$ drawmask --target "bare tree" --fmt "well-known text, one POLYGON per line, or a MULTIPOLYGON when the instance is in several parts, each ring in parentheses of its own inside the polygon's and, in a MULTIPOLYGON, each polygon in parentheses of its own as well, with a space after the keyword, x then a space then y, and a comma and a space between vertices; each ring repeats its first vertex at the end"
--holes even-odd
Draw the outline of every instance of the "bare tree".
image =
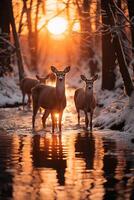
POLYGON ((126 58, 124 52, 123 46, 121 40, 121 35, 118 29, 117 28, 117 31, 115 27, 119 27, 117 26, 118 24, 118 20, 117 13, 115 11, 115 6, 113 1, 111 0, 109 0, 109 4, 108 5, 111 17, 111 22, 114 28, 112 33, 113 35, 113 43, 117 56, 119 66, 121 74, 123 79, 126 92, 128 96, 131 96, 132 92, 133 92, 134 88, 130 75, 128 71, 128 66, 126 60, 126 58))
POLYGON ((39 32, 38 28, 39 16, 39 12, 43 12, 41 13, 45 14, 45 2, 40 0, 35 0, 37 1, 30 0, 29 2, 26 0, 22 0, 23 2, 23 6, 20 18, 19 29, 18 31, 19 33, 20 34, 22 30, 24 17, 24 13, 26 13, 26 22, 28 33, 27 37, 28 41, 28 45, 30 56, 27 60, 27 57, 25 61, 27 63, 28 67, 32 69, 32 70, 36 70, 37 69, 38 61, 38 32, 39 32))
POLYGON ((17 60, 19 72, 19 79, 21 80, 23 78, 24 70, 22 59, 20 47, 19 41, 17 33, 16 28, 14 17, 12 4, 12 0, 7 0, 7 11, 9 14, 10 22, 12 29, 14 39, 16 50, 17 60))
POLYGON ((0 40, 0 64, 1 68, 0 73, 1 77, 8 69, 9 67, 10 69, 10 54, 11 54, 8 43, 7 44, 6 40, 9 41, 10 41, 10 17, 8 12, 7 11, 7 0, 3 1, 1 1, 0 6, 0 35, 3 39, 4 40, 0 40))
POLYGON ((115 86, 115 80, 116 76, 114 71, 116 67, 116 57, 115 50, 113 44, 112 36, 109 27, 110 27, 114 24, 111 23, 111 15, 110 11, 109 6, 110 1, 109 0, 105 1, 106 0, 101 0, 102 18, 103 29, 102 36, 102 89, 104 89, 113 90, 115 86))
POLYGON ((90 70, 91 76, 93 76, 97 70, 97 65, 98 65, 97 61, 94 61, 95 52, 92 45, 91 32, 91 22, 90 9, 92 2, 93 1, 87 0, 83 0, 81 4, 78 0, 76 0, 76 3, 80 20, 81 32, 81 41, 80 48, 81 52, 80 59, 81 60, 87 61, 86 62, 90 70))
POLYGON ((133 47, 132 51, 134 54, 134 1, 132 0, 127 0, 128 10, 129 11, 129 15, 131 22, 131 29, 132 43, 132 47, 133 47))

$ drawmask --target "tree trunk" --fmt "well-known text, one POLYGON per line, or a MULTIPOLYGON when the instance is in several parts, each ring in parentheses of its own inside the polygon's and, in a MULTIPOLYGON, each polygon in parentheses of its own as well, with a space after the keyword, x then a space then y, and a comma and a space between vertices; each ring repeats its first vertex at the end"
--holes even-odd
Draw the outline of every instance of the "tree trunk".
POLYGON ((38 27, 37 29, 38 23, 39 11, 40 3, 41 5, 41 0, 37 0, 36 8, 35 19, 35 32, 34 37, 35 49, 35 54, 34 52, 35 56, 36 64, 35 62, 36 66, 37 68, 38 58, 38 27))
POLYGON ((90 18, 89 13, 90 1, 88 0, 83 0, 82 10, 81 15, 81 19, 80 21, 82 34, 81 39, 81 56, 82 60, 84 58, 86 60, 88 60, 90 52, 89 47, 90 44, 88 44, 88 40, 89 34, 91 30, 89 29, 91 29, 90 26, 90 18))
MULTIPOLYGON (((123 79, 126 92, 128 96, 132 96, 131 95, 134 89, 132 81, 128 71, 126 59, 122 45, 120 37, 120 34, 117 34, 119 33, 115 31, 113 37, 113 44, 117 55, 120 71, 123 79)), ((112 3, 110 4, 109 5, 109 9, 111 17, 111 21, 114 26, 116 26, 117 25, 116 16, 113 10, 113 6, 114 7, 112 3)))
MULTIPOLYGON (((114 49, 112 40, 111 33, 107 31, 107 32, 102 34, 102 89, 104 89, 113 90, 115 86, 115 73, 114 71, 116 67, 116 58, 115 49, 114 49)), ((101 0, 101 8, 104 13, 105 11, 105 14, 102 14, 102 23, 107 26, 112 25, 111 22, 110 18, 111 18, 110 14, 110 10, 108 4, 111 2, 108 0, 101 0)), ((107 27, 106 28, 107 30, 107 27)), ((105 32, 105 29, 104 30, 105 32)))
MULTIPOLYGON (((10 18, 9 14, 7 10, 7 4, 8 0, 4 0, 0 2, 0 37, 1 35, 4 39, 9 40, 10 40, 10 18)), ((0 41, 0 49, 2 49, 2 53, 0 53, 0 65, 4 68, 2 69, 6 68, 5 69, 9 67, 10 65, 10 52, 6 49, 8 49, 8 44, 3 41, 0 41)))
POLYGON ((28 9, 27 4, 27 0, 23 0, 23 4, 25 9, 27 20, 28 34, 28 42, 30 54, 30 63, 31 69, 34 69, 35 71, 36 67, 36 62, 35 47, 35 35, 33 31, 32 22, 31 15, 32 9, 31 11, 33 1, 31 0, 30 2, 30 6, 28 9))
MULTIPOLYGON (((128 9, 129 13, 130 21, 132 18, 133 17, 134 18, 134 0, 127 0, 128 9)), ((134 54, 134 19, 133 20, 133 27, 131 24, 131 31, 132 43, 132 47, 133 47, 132 51, 134 54)))
POLYGON ((90 36, 91 32, 90 12, 90 10, 91 0, 83 0, 81 8, 78 1, 79 0, 76 0, 76 4, 77 4, 78 11, 80 18, 81 34, 80 51, 80 62, 82 61, 86 61, 88 68, 89 66, 90 75, 92 76, 96 73, 97 69, 97 64, 98 66, 97 60, 95 63, 94 61, 95 51, 94 53, 93 46, 92 48, 93 43, 90 36))
POLYGON ((19 76, 20 82, 23 77, 24 73, 24 69, 22 59, 20 47, 18 36, 16 31, 16 27, 14 18, 12 4, 12 0, 7 0, 7 6, 10 18, 10 21, 12 29, 14 39, 16 50, 17 60, 18 66, 19 76))
POLYGON ((124 83, 127 95, 130 96, 133 90, 134 89, 133 84, 131 79, 127 68, 127 64, 124 53, 121 41, 119 35, 116 35, 114 39, 114 42, 115 46, 118 59, 118 63, 119 63, 120 70, 124 83))

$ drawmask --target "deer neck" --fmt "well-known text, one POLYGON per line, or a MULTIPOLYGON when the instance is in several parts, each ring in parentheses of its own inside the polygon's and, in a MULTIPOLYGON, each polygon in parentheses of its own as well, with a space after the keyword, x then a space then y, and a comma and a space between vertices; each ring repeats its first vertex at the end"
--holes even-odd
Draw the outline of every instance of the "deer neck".
POLYGON ((89 90, 89 89, 86 88, 85 90, 85 94, 86 98, 91 99, 93 98, 93 88, 89 90))
POLYGON ((56 85, 56 95, 58 99, 61 99, 65 97, 65 80, 63 80, 61 81, 57 80, 56 85))

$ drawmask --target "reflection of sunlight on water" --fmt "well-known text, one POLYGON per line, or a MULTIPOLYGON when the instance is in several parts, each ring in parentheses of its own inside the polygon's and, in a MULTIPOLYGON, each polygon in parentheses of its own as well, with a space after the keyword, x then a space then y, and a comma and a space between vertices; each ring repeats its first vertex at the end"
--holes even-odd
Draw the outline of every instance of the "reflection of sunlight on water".
POLYGON ((67 107, 65 109, 63 116, 63 121, 62 119, 63 123, 63 127, 69 128, 69 130, 72 126, 77 124, 77 116, 74 103, 74 97, 73 99, 74 93, 74 89, 67 87, 66 90, 67 103, 67 107))
POLYGON ((100 149, 103 146, 100 146, 101 142, 96 143, 98 151, 95 152, 95 158, 91 157, 93 159, 95 159, 90 171, 87 167, 86 159, 83 149, 83 145, 91 145, 93 144, 88 144, 89 140, 83 136, 82 137, 79 135, 79 142, 76 134, 72 133, 68 134, 68 133, 61 136, 47 134, 44 138, 38 135, 33 137, 29 136, 24 137, 20 137, 16 135, 13 135, 13 147, 12 156, 16 158, 18 164, 12 160, 14 169, 15 169, 14 174, 13 183, 14 199, 21 198, 19 199, 33 198, 33 195, 40 197, 40 199, 54 199, 55 195, 60 198, 60 194, 64 198, 68 198, 79 199, 80 196, 86 198, 86 194, 85 191, 90 188, 95 180, 95 185, 93 191, 91 194, 92 199, 94 200, 94 196, 100 200, 96 195, 98 190, 99 194, 100 193, 99 197, 103 196, 103 179, 102 169, 103 165, 101 164, 103 160, 100 149), (81 140, 83 144, 82 144, 81 148, 79 145, 81 140), (98 165, 95 168, 95 163, 98 165), (62 195, 61 192, 60 186, 62 189, 62 195), (64 186, 64 188, 61 187, 64 186))
POLYGON ((134 167, 130 165, 131 161, 131 157, 126 157, 125 150, 120 144, 113 140, 105 140, 101 133, 94 133, 90 135, 82 131, 79 133, 76 131, 67 131, 62 133, 62 135, 55 134, 53 135, 49 133, 42 135, 42 136, 38 134, 33 136, 31 134, 25 135, 20 135, 16 133, 4 136, 0 133, 0 155, 1 163, 5 165, 2 169, 1 166, 0 176, 5 178, 8 177, 6 184, 7 190, 10 189, 14 200, 37 199, 48 200, 59 199, 72 199, 76 200, 80 199, 103 200, 105 195, 107 196, 114 192, 114 195, 122 195, 123 199, 125 199, 125 194, 131 198, 130 193, 133 187, 132 174, 132 170, 128 171, 128 167, 134 167), (3 148, 9 149, 9 152, 5 151, 3 148), (130 174, 126 176, 125 171, 130 174), (112 182, 112 187, 110 184, 110 179, 112 182), (128 178, 128 183, 126 182, 128 178))

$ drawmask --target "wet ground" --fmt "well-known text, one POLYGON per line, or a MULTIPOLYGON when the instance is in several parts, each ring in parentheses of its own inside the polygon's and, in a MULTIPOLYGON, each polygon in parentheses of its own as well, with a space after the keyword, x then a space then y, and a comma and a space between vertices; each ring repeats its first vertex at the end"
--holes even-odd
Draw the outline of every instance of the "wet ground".
POLYGON ((51 119, 47 121, 48 126, 46 130, 42 129, 40 112, 38 114, 36 124, 36 132, 33 133, 31 127, 31 111, 24 111, 19 108, 12 108, 0 109, 0 199, 4 200, 8 199, 19 200, 90 200, 129 200, 134 199, 134 144, 128 134, 109 130, 94 130, 91 135, 90 132, 83 130, 84 120, 82 120, 82 125, 79 129, 76 125, 77 120, 73 109, 73 105, 71 102, 65 111, 63 121, 63 131, 61 135, 56 131, 53 135, 51 132, 51 119))

